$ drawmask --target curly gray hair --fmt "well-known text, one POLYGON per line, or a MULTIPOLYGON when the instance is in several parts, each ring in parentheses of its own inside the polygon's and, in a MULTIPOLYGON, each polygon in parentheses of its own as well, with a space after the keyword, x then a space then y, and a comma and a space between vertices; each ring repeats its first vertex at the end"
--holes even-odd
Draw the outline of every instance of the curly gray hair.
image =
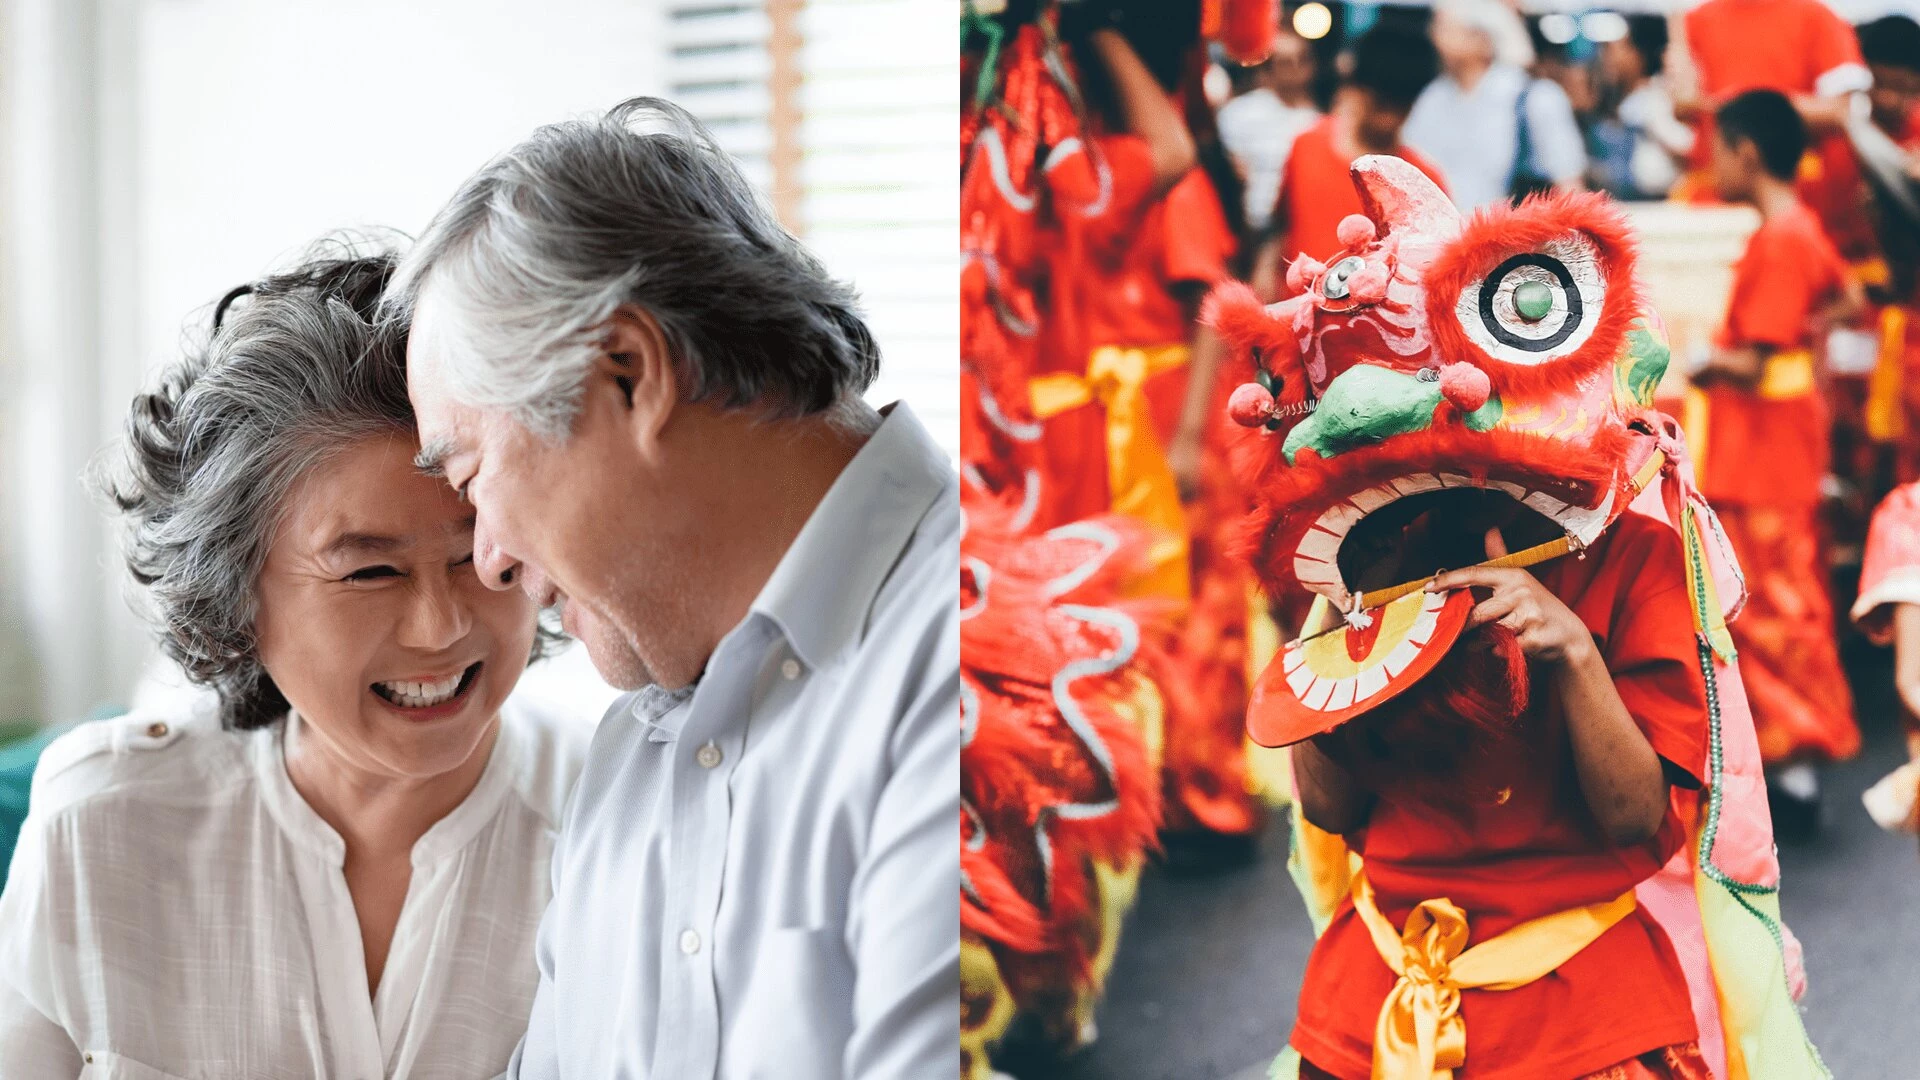
MULTIPOLYGON (((406 386, 404 335, 374 322, 375 307, 396 263, 390 251, 361 254, 353 240, 335 239, 321 243, 295 268, 231 290, 216 306, 205 344, 164 369, 156 388, 133 399, 123 451, 97 465, 92 482, 125 515, 124 558, 165 653, 181 665, 189 679, 217 691, 224 725, 244 729, 268 726, 284 716, 289 705, 259 660, 255 635, 256 581, 284 512, 285 496, 299 477, 346 446, 366 437, 415 430, 406 386)), ((559 635, 543 624, 535 646, 535 657, 550 652, 559 635)))
POLYGON ((671 349, 685 400, 719 399, 729 408, 751 407, 770 418, 820 415, 845 426, 872 426, 861 396, 877 375, 880 357, 851 287, 830 277, 822 264, 779 224, 771 209, 704 127, 681 107, 659 98, 637 97, 596 118, 547 125, 482 168, 462 186, 400 263, 383 307, 387 319, 409 321, 418 296, 428 288, 451 315, 452 357, 444 377, 455 398, 471 406, 504 410, 535 434, 555 443, 568 434, 608 319, 624 304, 641 308, 657 321, 671 349))

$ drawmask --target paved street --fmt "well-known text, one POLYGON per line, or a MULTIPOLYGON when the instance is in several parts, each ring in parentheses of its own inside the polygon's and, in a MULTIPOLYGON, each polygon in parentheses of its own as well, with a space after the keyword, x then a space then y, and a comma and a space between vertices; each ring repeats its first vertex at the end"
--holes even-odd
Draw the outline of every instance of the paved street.
MULTIPOLYGON (((1100 1016, 1101 1042, 1064 1066, 1018 1069, 1021 1080, 1256 1080, 1284 1042, 1294 1013, 1299 979, 1311 942, 1308 920, 1285 869, 1285 824, 1277 821, 1264 837, 1262 858, 1253 865, 1211 876, 1174 876, 1157 867, 1149 870, 1100 1016)), ((1920 846, 1874 827, 1857 795, 1900 761, 1901 750, 1887 658, 1869 652, 1851 660, 1868 746, 1858 758, 1827 772, 1824 832, 1812 843, 1783 848, 1785 917, 1805 944, 1811 984, 1804 1006, 1808 1026, 1827 1063, 1840 1080, 1909 1080, 1920 1075, 1920 846)))

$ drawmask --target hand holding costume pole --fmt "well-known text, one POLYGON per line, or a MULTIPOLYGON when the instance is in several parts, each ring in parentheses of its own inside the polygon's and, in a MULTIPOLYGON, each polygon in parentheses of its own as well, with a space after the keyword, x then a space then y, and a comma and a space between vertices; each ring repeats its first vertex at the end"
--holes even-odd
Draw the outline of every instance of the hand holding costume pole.
MULTIPOLYGON (((1437 592, 1468 587, 1492 590, 1469 614, 1468 628, 1497 623, 1511 631, 1530 660, 1544 664, 1547 684, 1564 711, 1581 790, 1591 812, 1613 844, 1628 846, 1651 840, 1663 820, 1667 803, 1667 783, 1658 757, 1628 711, 1587 628, 1580 618, 1528 571, 1514 568, 1477 567, 1440 574, 1428 588, 1437 592)), ((1497 528, 1488 530, 1485 545, 1489 560, 1505 557, 1507 548, 1497 528)))

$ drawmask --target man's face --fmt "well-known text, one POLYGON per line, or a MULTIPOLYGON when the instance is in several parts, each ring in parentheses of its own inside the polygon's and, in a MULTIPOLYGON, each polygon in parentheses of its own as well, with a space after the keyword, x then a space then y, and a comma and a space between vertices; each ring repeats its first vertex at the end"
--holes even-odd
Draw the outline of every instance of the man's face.
POLYGON ((1310 43, 1295 34, 1283 33, 1276 38, 1270 63, 1274 88, 1282 94, 1291 95, 1303 94, 1307 92, 1314 74, 1313 54, 1310 43))
POLYGON ((1920 72, 1913 69, 1883 64, 1872 64, 1870 68, 1874 84, 1868 94, 1874 123, 1899 142, 1908 138, 1914 109, 1920 105, 1920 72))
POLYGON ((452 399, 443 374, 451 340, 440 320, 454 315, 429 286, 419 297, 408 350, 409 395, 416 413, 424 462, 473 505, 475 566, 483 582, 492 589, 520 588, 541 607, 560 605, 564 630, 582 641, 601 676, 614 686, 632 690, 658 681, 659 657, 649 649, 650 630, 672 619, 677 605, 662 602, 663 593, 674 593, 674 563, 650 558, 648 552, 672 548, 657 542, 656 515, 643 513, 646 467, 615 416, 588 399, 569 436, 556 445, 543 440, 502 410, 473 408, 452 399))
POLYGON ((1465 65, 1490 63, 1494 55, 1492 41, 1486 33, 1467 24, 1450 14, 1441 11, 1434 16, 1431 26, 1431 38, 1443 66, 1451 73, 1465 65))

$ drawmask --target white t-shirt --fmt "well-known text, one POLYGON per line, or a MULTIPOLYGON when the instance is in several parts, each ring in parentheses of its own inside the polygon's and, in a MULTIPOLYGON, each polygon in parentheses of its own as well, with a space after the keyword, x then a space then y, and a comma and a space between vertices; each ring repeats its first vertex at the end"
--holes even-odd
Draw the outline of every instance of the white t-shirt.
POLYGON ((79 726, 47 748, 36 775, 31 806, 0 905, 0 1080, 70 1077, 153 1080, 189 1077, 472 1080, 504 1071, 526 1024, 538 979, 532 946, 550 891, 550 854, 566 798, 582 766, 591 725, 508 702, 492 755, 473 793, 415 843, 411 882, 376 996, 369 999, 358 923, 342 872, 345 844, 296 792, 284 769, 282 725, 250 732, 224 731, 203 699, 79 726))
POLYGON ((1519 67, 1495 63, 1469 91, 1445 73, 1428 84, 1418 98, 1403 129, 1402 139, 1438 166, 1457 205, 1468 211, 1507 200, 1518 146, 1519 95, 1530 88, 1526 104, 1534 171, 1557 183, 1579 182, 1586 170, 1586 148, 1568 97, 1558 84, 1546 79, 1533 79, 1519 67))
POLYGON ((1319 119, 1321 114, 1310 106, 1287 105, 1272 89, 1260 88, 1234 98, 1219 108, 1216 121, 1222 143, 1245 179, 1244 206, 1248 226, 1256 231, 1265 227, 1274 209, 1287 158, 1296 137, 1319 119))

